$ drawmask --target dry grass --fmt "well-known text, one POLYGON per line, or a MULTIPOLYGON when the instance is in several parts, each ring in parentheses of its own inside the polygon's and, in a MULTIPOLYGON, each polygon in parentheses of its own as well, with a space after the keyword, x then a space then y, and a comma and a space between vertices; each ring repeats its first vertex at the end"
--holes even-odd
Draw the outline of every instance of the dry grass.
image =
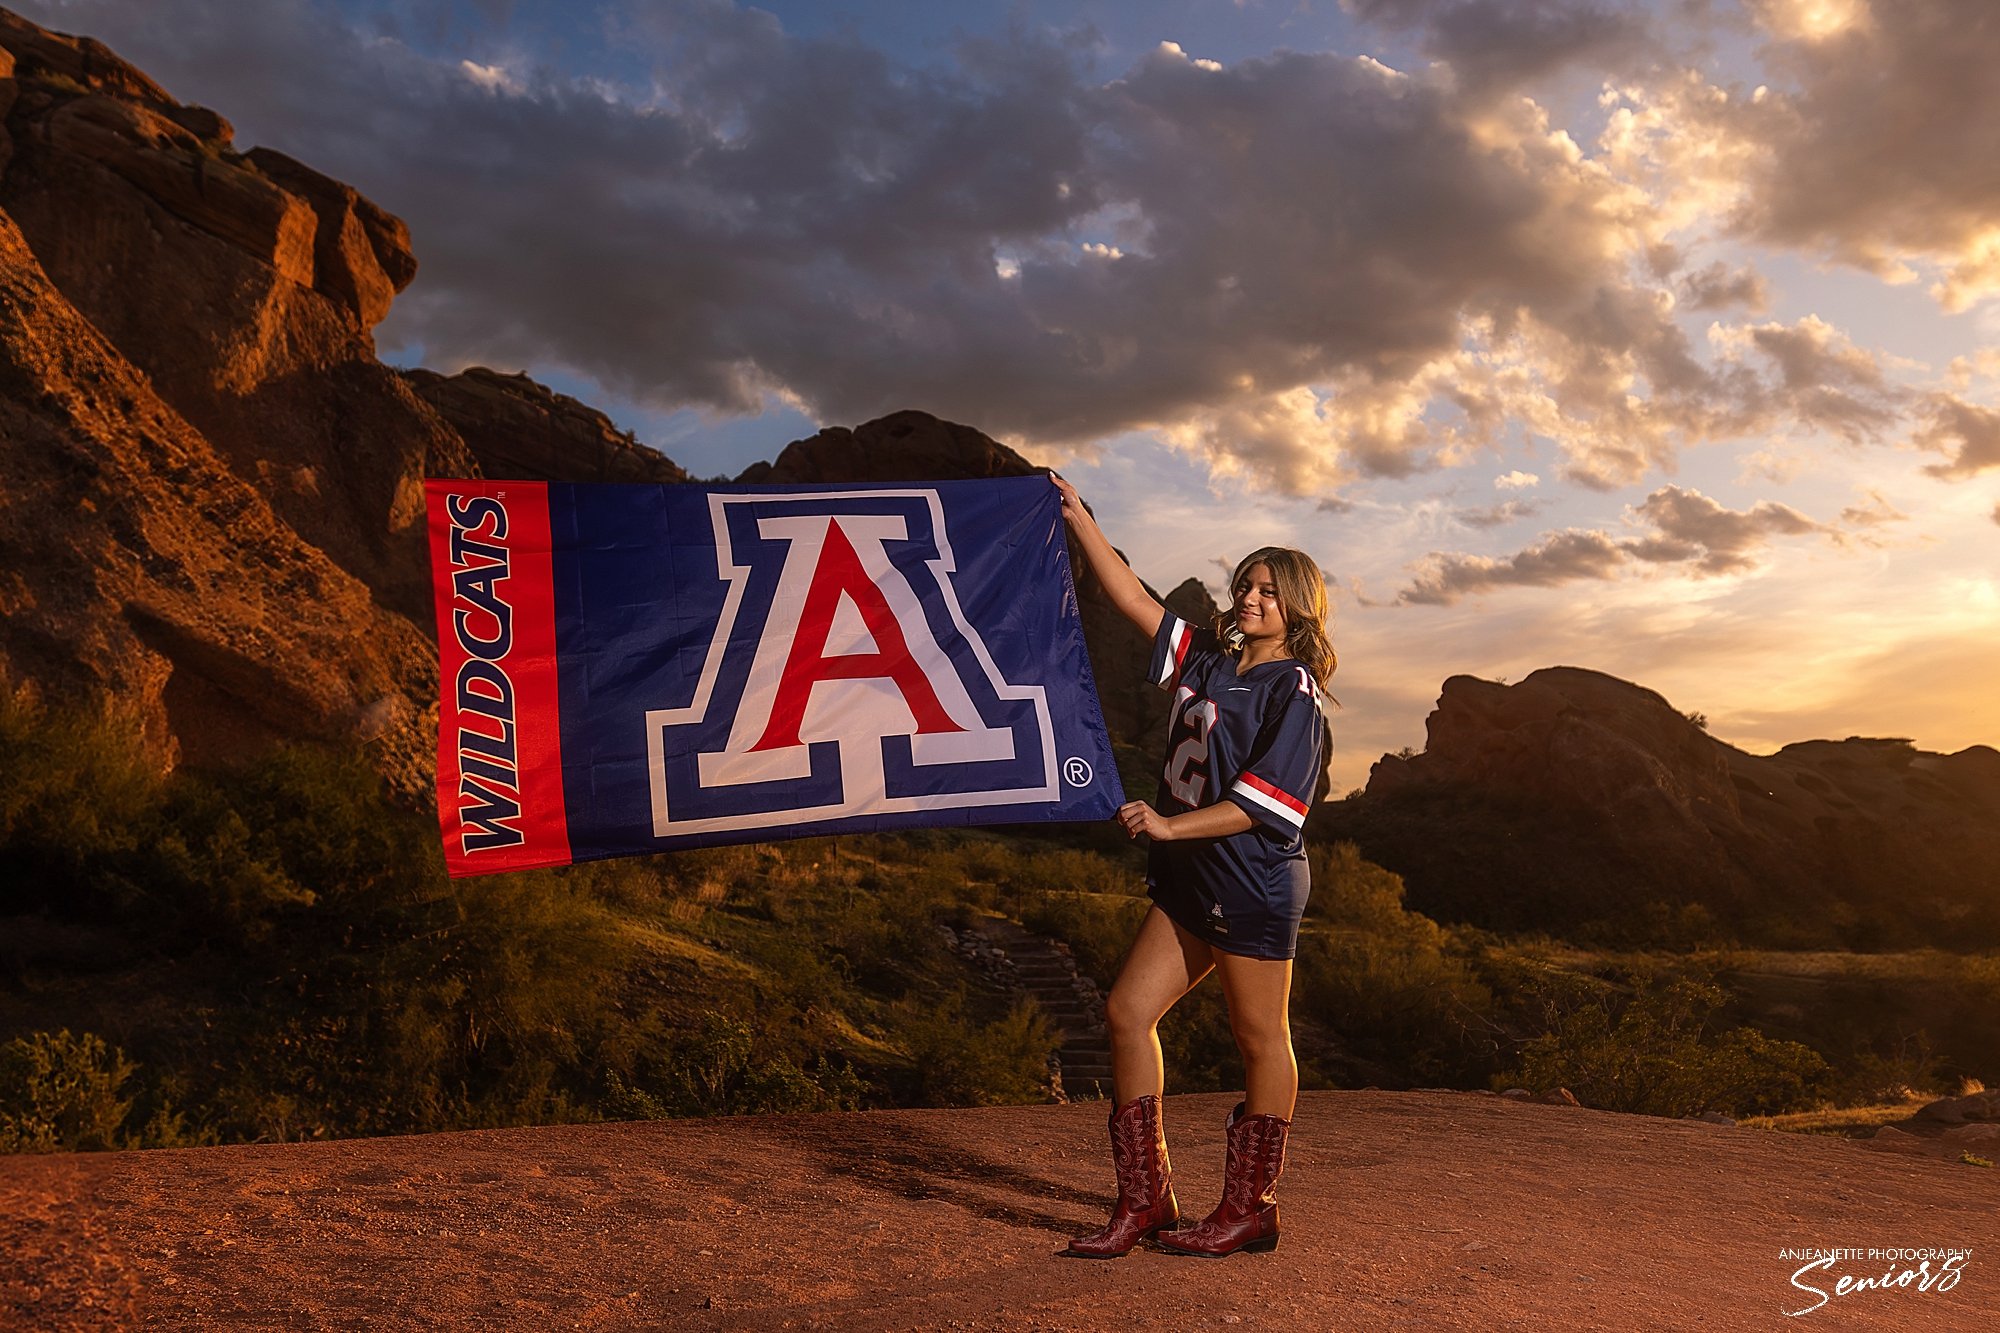
POLYGON ((1932 1099, 1921 1096, 1914 1096, 1901 1101, 1874 1105, 1839 1108, 1822 1107, 1811 1111, 1745 1118, 1738 1123, 1746 1127, 1841 1137, 1860 1137, 1862 1131, 1870 1131, 1882 1125, 1907 1119, 1932 1099))

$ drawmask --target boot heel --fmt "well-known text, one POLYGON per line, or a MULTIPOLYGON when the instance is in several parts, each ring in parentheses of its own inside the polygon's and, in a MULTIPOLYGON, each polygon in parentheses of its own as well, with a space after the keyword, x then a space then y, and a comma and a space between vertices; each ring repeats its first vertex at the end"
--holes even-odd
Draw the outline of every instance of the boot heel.
POLYGON ((1164 1223, 1154 1229, 1154 1234, 1161 1232, 1178 1230, 1181 1225, 1181 1219, 1175 1219, 1164 1223))
POLYGON ((1246 1243, 1242 1248, 1247 1252, 1261 1253, 1274 1251, 1277 1247, 1279 1238, 1277 1234, 1246 1243))

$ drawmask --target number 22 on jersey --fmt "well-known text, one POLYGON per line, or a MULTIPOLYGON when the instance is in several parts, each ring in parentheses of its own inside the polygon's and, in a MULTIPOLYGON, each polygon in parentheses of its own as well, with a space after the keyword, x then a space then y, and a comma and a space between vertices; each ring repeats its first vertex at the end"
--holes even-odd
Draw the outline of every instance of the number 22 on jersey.
POLYGON ((1216 703, 1204 698, 1189 704, 1195 692, 1183 685, 1177 690, 1173 718, 1169 728, 1169 736, 1178 735, 1183 722, 1193 733, 1172 750, 1166 768, 1167 785, 1174 797, 1192 808, 1200 806, 1205 795, 1208 777, 1209 735, 1217 717, 1216 703))

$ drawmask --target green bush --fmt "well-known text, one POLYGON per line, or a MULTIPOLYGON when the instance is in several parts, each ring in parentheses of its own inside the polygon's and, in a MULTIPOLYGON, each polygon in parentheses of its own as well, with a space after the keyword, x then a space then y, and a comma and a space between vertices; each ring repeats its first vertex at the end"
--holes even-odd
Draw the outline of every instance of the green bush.
POLYGON ((285 911, 312 905, 314 891, 285 855, 296 847, 306 848, 321 826, 314 806, 285 805, 279 798, 308 799, 355 784, 337 760, 302 753, 277 756, 253 771, 244 790, 186 774, 165 780, 141 763, 116 729, 100 721, 59 715, 11 699, 0 703, 0 768, 11 778, 0 798, 0 854, 18 871, 0 909, 48 912, 81 919, 121 918, 169 945, 215 940, 239 945, 267 940, 285 911))
MULTIPOLYGON (((303 748, 278 751, 230 772, 160 776, 135 759, 121 730, 98 720, 50 715, 0 692, 0 866, 0 911, 87 921, 117 963, 98 980, 144 1006, 135 1041, 160 1081, 134 1091, 145 1122, 133 1143, 295 1139, 640 1114, 846 1108, 906 1096, 942 1100, 1017 1100, 1039 1081, 1050 1038, 1021 1017, 939 1015, 917 1001, 963 982, 962 965, 945 950, 935 922, 975 911, 1026 861, 1004 837, 950 831, 727 848, 450 882, 444 874, 434 818, 393 805, 363 757, 303 748), (913 1045, 934 1065, 914 1084, 902 1063, 913 1045)), ((1067 880, 1089 864, 1056 856, 1044 870, 1067 880)), ((14 1137, 59 1142, 22 1114, 14 1137)), ((41 964, 65 985, 70 960, 41 964)))
POLYGON ((636 1084, 628 1084, 615 1069, 606 1071, 608 1091, 601 1104, 606 1115, 619 1119, 657 1119, 675 1117, 854 1110, 859 1107, 864 1089, 858 1077, 845 1065, 821 1059, 816 1068, 806 1069, 786 1054, 769 1052, 747 1023, 712 1012, 704 1015, 697 1031, 681 1035, 660 1067, 636 1084))
POLYGON ((944 1106, 1017 1104, 1042 1100, 1048 1074, 1048 1060, 1059 1041, 1037 1006, 1023 1000, 1001 1017, 983 1025, 969 1020, 965 1012, 965 992, 960 988, 934 1004, 911 1000, 898 1003, 892 1016, 892 1033, 908 1051, 910 1062, 902 1090, 905 1104, 944 1106))
MULTIPOLYGON (((394 806, 362 756, 283 750, 232 772, 160 776, 138 761, 116 727, 27 709, 0 694, 0 913, 47 918, 7 940, 6 966, 33 973, 74 1028, 107 1028, 91 1013, 128 1015, 117 1031, 132 1061, 91 1039, 12 1031, 1 1111, 13 1146, 130 1146, 321 1137, 601 1118, 1030 1101, 1040 1098, 1054 1035, 1036 1011, 976 989, 935 928, 1001 907, 1071 946, 1083 971, 1110 987, 1146 908, 1136 852, 1089 838, 954 829, 741 846, 449 882, 433 817, 394 806)), ((1405 908, 1402 881, 1340 843, 1314 849, 1314 892, 1299 953, 1294 1010, 1305 1087, 1359 1074, 1368 1081, 1481 1082, 1492 1072, 1502 1022, 1524 1040, 1512 1078, 1563 1083, 1606 1104, 1714 1104, 1747 1113, 1807 1097, 1824 1083, 1805 1049, 1720 1027, 1696 1002, 1633 1007, 1611 990, 1552 1015, 1532 946, 1438 924, 1405 908), (1661 1073, 1616 1062, 1653 1045, 1696 1061, 1693 1087, 1727 1093, 1704 1102, 1661 1073)), ((1889 1013, 1862 991, 1830 987, 1828 1008, 1872 1048, 1923 1023, 1937 1039, 1923 1077, 1994 1076, 1989 1012, 2000 999, 2000 962, 1939 958, 1932 990, 1897 992, 1912 1007, 1889 1013), (1859 1021, 1880 1008, 1880 1032, 1859 1021)), ((1160 1031, 1175 1090, 1235 1087, 1242 1078, 1219 984, 1211 979, 1177 1006, 1160 1031)), ((1671 922, 1693 942, 1709 924, 1684 912, 1671 922)))
POLYGON ((38 1032, 0 1045, 0 1152, 40 1152, 102 1149, 114 1147, 133 1103, 119 1094, 135 1068, 120 1051, 92 1033, 74 1035, 65 1028, 57 1033, 38 1032))
POLYGON ((1449 951, 1451 936, 1434 921, 1405 909, 1402 878, 1362 858, 1353 842, 1342 841, 1312 853, 1313 889, 1295 968, 1295 1011, 1333 1036, 1341 1047, 1388 1076, 1415 1083, 1460 1082, 1487 1071, 1494 1042, 1493 997, 1462 958, 1449 951))
POLYGON ((1115 981, 1151 903, 1145 897, 1049 892, 1028 901, 1020 918, 1028 928, 1062 941, 1069 947, 1081 972, 1095 980, 1106 994, 1115 981))
MULTIPOLYGON (((1219 977, 1210 976, 1181 998, 1161 1021, 1158 1030, 1169 1092, 1207 1092, 1242 1088, 1244 1080, 1243 1065, 1228 1018, 1227 1002, 1219 977)), ((1301 1068, 1302 1081, 1308 1081, 1307 1071, 1301 1068)))
POLYGON ((1522 1086, 1538 1091, 1566 1086, 1583 1104, 1601 1109, 1677 1117, 1719 1112, 1735 1116, 1777 1114, 1818 1105, 1832 1085, 1832 1071, 1817 1053, 1798 1043, 1775 1041, 1748 1027, 1712 1032, 1710 1018, 1728 1002, 1727 992, 1703 978, 1641 971, 1629 997, 1607 984, 1566 974, 1549 974, 1540 993, 1547 1030, 1522 1044, 1518 1066, 1495 1077, 1494 1087, 1522 1086))

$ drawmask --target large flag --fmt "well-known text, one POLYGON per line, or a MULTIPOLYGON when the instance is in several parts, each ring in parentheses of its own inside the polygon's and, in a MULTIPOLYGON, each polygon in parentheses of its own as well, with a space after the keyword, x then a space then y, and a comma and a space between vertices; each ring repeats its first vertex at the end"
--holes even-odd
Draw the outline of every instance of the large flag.
POLYGON ((1071 581, 1057 489, 1039 477, 904 485, 719 487, 430 480, 426 490, 442 676, 437 796, 448 870, 458 876, 713 844, 904 827, 1104 819, 1124 800, 1094 689, 1071 581))

